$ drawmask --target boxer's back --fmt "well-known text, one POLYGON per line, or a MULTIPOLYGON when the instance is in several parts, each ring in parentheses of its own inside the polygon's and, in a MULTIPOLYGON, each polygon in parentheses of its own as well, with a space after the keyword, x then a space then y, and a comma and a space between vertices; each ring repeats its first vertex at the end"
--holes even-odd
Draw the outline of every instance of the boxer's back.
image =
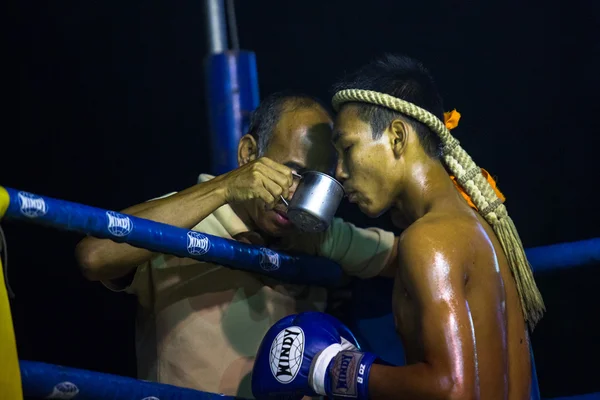
POLYGON ((482 242, 474 262, 468 270, 467 297, 473 316, 478 350, 479 374, 482 399, 507 398, 512 400, 529 398, 531 389, 531 374, 529 340, 518 292, 506 257, 496 236, 491 228, 480 215, 476 214, 480 226, 485 232, 474 240, 482 242), (506 363, 503 367, 508 381, 507 396, 501 396, 501 389, 498 385, 497 374, 504 372, 499 370, 500 364, 493 354, 486 353, 486 349, 497 347, 504 341, 503 349, 498 349, 506 358, 506 363), (497 323, 504 327, 501 332, 506 335, 504 339, 493 334, 500 331, 493 325, 497 323), (496 320, 496 316, 503 319, 496 320))
MULTIPOLYGON (((453 248, 447 251, 461 251, 465 253, 464 261, 462 265, 464 276, 464 294, 469 307, 474 327, 476 343, 476 354, 480 399, 528 399, 530 394, 531 371, 529 353, 529 343, 518 294, 508 263, 501 247, 491 227, 476 213, 469 209, 459 212, 445 213, 422 217, 430 229, 437 230, 436 225, 445 230, 452 225, 453 248)), ((410 283, 400 270, 395 287, 394 300, 395 314, 398 331, 403 340, 408 364, 417 363, 425 360, 419 328, 421 325, 419 312, 415 302, 410 295, 410 283)), ((411 234, 410 227, 404 234, 411 234)), ((419 234, 423 235, 423 229, 419 229, 419 234)))

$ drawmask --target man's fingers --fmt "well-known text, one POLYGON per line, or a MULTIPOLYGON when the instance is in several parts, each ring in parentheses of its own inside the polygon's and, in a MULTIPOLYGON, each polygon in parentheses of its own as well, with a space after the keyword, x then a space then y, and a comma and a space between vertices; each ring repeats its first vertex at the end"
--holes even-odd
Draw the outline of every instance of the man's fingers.
POLYGON ((289 176, 287 176, 274 169, 271 168, 263 164, 262 166, 258 168, 260 172, 264 177, 264 181, 271 181, 275 183, 275 184, 283 189, 287 198, 287 194, 289 191, 289 189, 292 185, 292 178, 291 171, 289 176))
POLYGON ((272 209, 276 203, 276 198, 278 201, 279 197, 275 198, 269 191, 264 188, 258 188, 257 193, 257 194, 265 203, 267 209, 272 209))
POLYGON ((267 178, 263 182, 264 188, 271 193, 276 200, 279 200, 281 195, 282 196, 287 199, 287 198, 289 194, 289 188, 282 187, 282 186, 275 181, 271 180, 267 178))
POLYGON ((282 164, 276 162, 268 158, 264 157, 259 159, 264 165, 284 176, 286 180, 285 182, 279 182, 282 186, 285 185, 291 186, 293 181, 293 177, 292 170, 288 167, 282 164))

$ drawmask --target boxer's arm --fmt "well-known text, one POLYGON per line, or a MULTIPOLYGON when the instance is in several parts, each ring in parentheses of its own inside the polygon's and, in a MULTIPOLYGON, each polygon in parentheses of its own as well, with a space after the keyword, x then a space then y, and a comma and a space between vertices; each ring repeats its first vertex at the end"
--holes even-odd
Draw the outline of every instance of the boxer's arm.
POLYGON ((380 276, 393 277, 397 266, 397 243, 398 239, 393 233, 377 228, 370 228, 366 229, 357 227, 353 224, 335 217, 327 231, 319 235, 306 235, 295 240, 295 247, 299 250, 317 254, 335 261, 340 264, 346 274, 364 279, 380 276), (314 253, 311 248, 315 249, 314 253))
POLYGON ((394 239, 393 245, 390 250, 390 255, 387 261, 384 265, 384 268, 379 272, 378 276, 390 278, 394 278, 396 276, 396 272, 399 264, 399 254, 398 250, 399 244, 399 237, 396 236, 394 239))
MULTIPOLYGON (((224 186, 220 184, 219 179, 215 179, 195 185, 183 191, 164 197, 130 207, 122 211, 123 213, 150 220, 188 229, 192 228, 218 208, 226 203, 224 191, 224 186)), ((91 280, 109 280, 123 277, 129 274, 133 269, 154 257, 153 252, 123 243, 117 243, 107 239, 100 239, 92 237, 86 237, 76 246, 76 257, 84 275, 91 280)))
POLYGON ((369 377, 369 391, 371 399, 407 398, 430 399, 466 399, 477 398, 478 388, 476 381, 475 339, 473 323, 465 294, 465 272, 464 267, 467 253, 461 250, 461 242, 449 230, 436 224, 435 226, 422 226, 403 235, 399 244, 399 276, 405 284, 419 318, 417 330, 420 334, 424 358, 422 362, 408 366, 396 367, 373 365, 369 377))

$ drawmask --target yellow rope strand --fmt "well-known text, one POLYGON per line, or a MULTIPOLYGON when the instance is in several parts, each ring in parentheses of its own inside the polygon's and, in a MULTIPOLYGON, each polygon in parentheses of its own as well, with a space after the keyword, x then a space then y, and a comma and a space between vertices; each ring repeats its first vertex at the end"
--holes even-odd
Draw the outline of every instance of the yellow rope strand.
POLYGON ((411 117, 426 125, 440 137, 443 147, 443 160, 457 180, 465 190, 485 220, 491 225, 499 240, 508 260, 519 294, 524 317, 532 330, 541 318, 545 309, 544 302, 535 282, 531 268, 525 254, 523 246, 513 221, 509 216, 506 208, 497 195, 493 188, 480 172, 481 170, 461 146, 458 140, 452 136, 450 132, 442 121, 430 112, 404 100, 382 93, 366 90, 351 89, 340 91, 334 95, 332 101, 333 107, 337 112, 342 104, 349 102, 361 102, 383 106, 411 117))

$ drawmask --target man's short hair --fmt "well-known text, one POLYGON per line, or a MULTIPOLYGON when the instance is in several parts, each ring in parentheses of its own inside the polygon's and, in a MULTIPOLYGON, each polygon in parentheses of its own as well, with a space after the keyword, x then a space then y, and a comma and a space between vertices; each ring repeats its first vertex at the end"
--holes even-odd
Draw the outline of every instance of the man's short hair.
MULTIPOLYGON (((443 121, 443 103, 440 95, 428 70, 418 61, 406 56, 392 55, 388 54, 362 67, 336 83, 333 87, 333 93, 347 89, 354 89, 369 90, 384 93, 412 103, 430 112, 443 121)), ((364 121, 369 123, 372 129, 374 139, 380 138, 384 131, 394 119, 400 118, 406 120, 415 130, 424 149, 431 157, 438 158, 441 154, 441 143, 439 137, 426 126, 412 118, 381 106, 357 102, 348 103, 356 106, 359 118, 364 121)))
POLYGON ((289 112, 301 109, 317 108, 321 108, 333 119, 332 113, 329 108, 322 101, 315 97, 304 93, 286 92, 278 92, 267 96, 251 114, 248 132, 257 142, 258 152, 259 156, 264 155, 275 131, 276 126, 284 112, 289 112))

